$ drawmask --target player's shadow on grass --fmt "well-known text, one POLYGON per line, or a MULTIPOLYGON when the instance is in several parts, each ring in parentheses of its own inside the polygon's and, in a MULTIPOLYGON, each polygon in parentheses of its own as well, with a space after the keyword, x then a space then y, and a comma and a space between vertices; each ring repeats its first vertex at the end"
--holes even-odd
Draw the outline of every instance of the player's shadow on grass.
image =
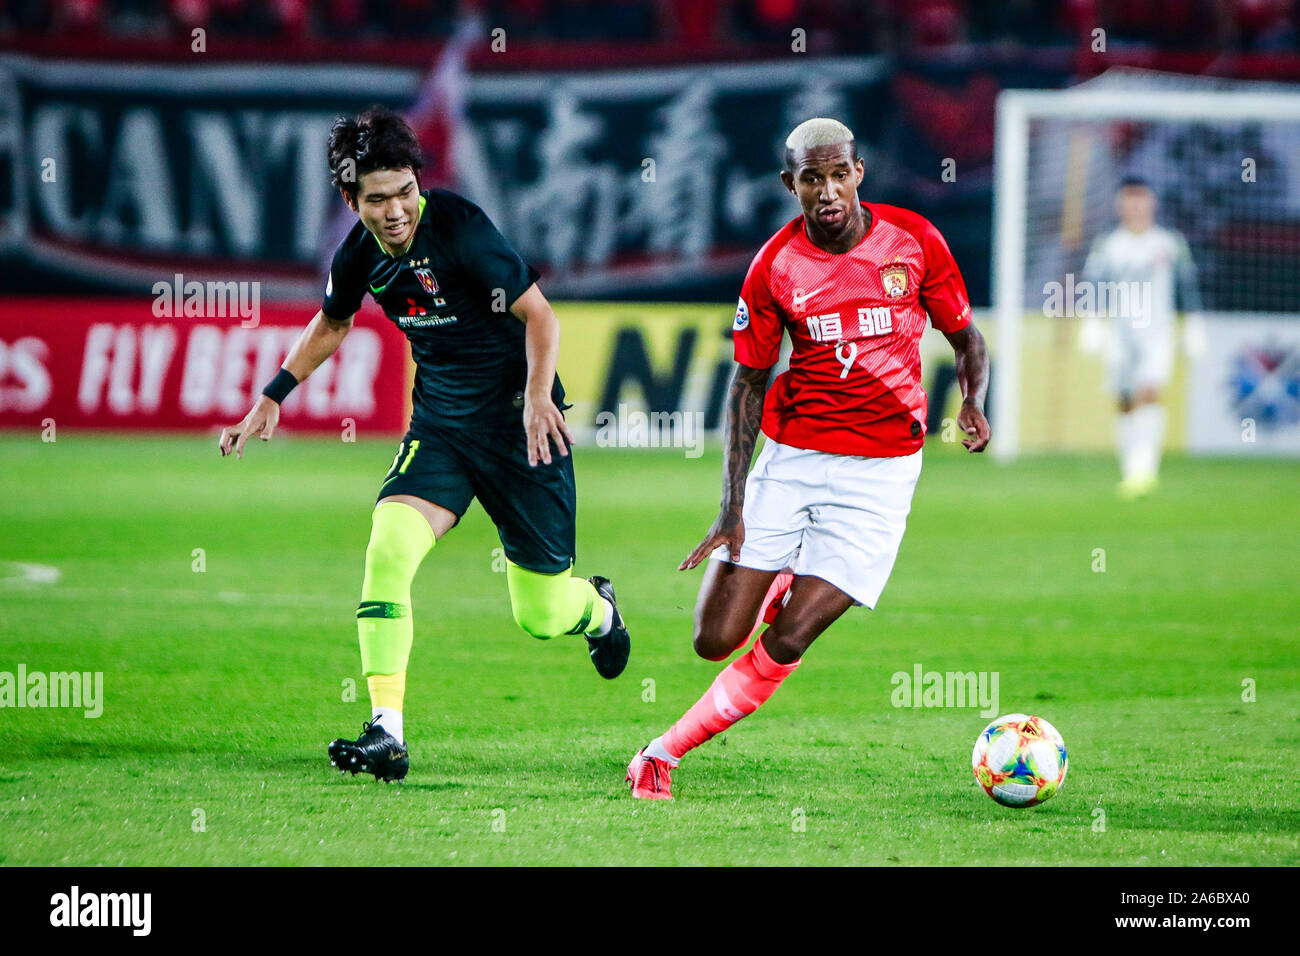
POLYGON ((412 782, 409 777, 399 785, 404 789, 431 792, 454 791, 471 789, 471 785, 464 782, 451 780, 431 782, 412 782))
MULTIPOLYGON (((319 753, 300 750, 292 751, 273 745, 258 746, 224 738, 208 738, 196 742, 164 741, 148 738, 127 738, 110 740, 60 740, 16 744, 9 751, 10 763, 71 760, 81 762, 156 758, 163 757, 211 758, 225 768, 237 772, 282 774, 286 772, 319 775, 325 780, 337 775, 337 770, 329 765, 325 745, 319 747, 319 753)), ((17 780, 15 774, 0 775, 0 784, 17 780)))
POLYGON ((17 743, 9 749, 8 756, 12 761, 87 760, 109 760, 130 757, 209 755, 213 757, 239 755, 246 752, 214 739, 194 743, 163 741, 148 738, 128 739, 117 739, 34 741, 27 745, 17 743))
MULTIPOLYGON (((1300 830, 1300 810, 1285 808, 1220 807, 1200 805, 1179 804, 1156 807, 1127 806, 1122 808, 1107 805, 1109 833, 1135 830, 1197 832, 1233 834, 1294 833, 1300 830)), ((1080 813, 1090 820, 1091 803, 1082 805, 1069 800, 1065 792, 1039 807, 1011 810, 986 805, 991 801, 977 790, 971 790, 970 800, 954 798, 943 804, 944 813, 967 820, 991 811, 1013 823, 1053 830, 1076 826, 1080 813)), ((931 800, 931 809, 939 809, 941 803, 931 800)))
POLYGON ((1300 810, 1282 808, 1210 807, 1194 805, 1180 805, 1173 808, 1152 808, 1134 807, 1112 812, 1107 825, 1112 829, 1175 830, 1194 832, 1252 833, 1295 833, 1300 830, 1300 810))

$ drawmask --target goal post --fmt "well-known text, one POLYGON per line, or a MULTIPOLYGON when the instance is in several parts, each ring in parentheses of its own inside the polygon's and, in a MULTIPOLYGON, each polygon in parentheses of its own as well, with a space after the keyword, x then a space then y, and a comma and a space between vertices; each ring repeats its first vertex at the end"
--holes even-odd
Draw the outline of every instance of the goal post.
MULTIPOLYGON (((1156 221, 1185 235, 1203 292, 1204 314, 1225 320, 1236 316, 1275 319, 1300 329, 1300 124, 1300 93, 1289 88, 1124 71, 1067 90, 1008 90, 1000 95, 996 105, 993 275, 994 353, 993 408, 995 458, 1011 460, 1023 452, 1076 448, 1077 422, 1093 423, 1101 436, 1113 408, 1100 389, 1100 358, 1089 368, 1074 353, 1077 324, 1048 314, 1046 287, 1051 282, 1072 283, 1096 237, 1114 228, 1113 195, 1122 177, 1136 174, 1151 183, 1159 199, 1156 221), (1026 412, 1032 410, 1039 425, 1026 435, 1026 412)), ((1171 389, 1167 402, 1182 403, 1171 389)))

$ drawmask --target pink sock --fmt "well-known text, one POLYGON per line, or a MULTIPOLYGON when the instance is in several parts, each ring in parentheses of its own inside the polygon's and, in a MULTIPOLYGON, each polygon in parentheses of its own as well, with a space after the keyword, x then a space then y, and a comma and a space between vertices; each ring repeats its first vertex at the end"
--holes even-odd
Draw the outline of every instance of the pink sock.
POLYGON ((760 638, 749 651, 732 662, 716 677, 709 690, 661 738, 668 753, 677 759, 756 710, 769 698, 786 677, 798 667, 800 660, 784 666, 771 660, 760 638))
POLYGON ((790 571, 786 570, 779 573, 773 580, 762 602, 752 630, 746 638, 746 642, 754 637, 762 628, 764 624, 772 624, 783 603, 785 594, 790 588, 794 574, 790 571))

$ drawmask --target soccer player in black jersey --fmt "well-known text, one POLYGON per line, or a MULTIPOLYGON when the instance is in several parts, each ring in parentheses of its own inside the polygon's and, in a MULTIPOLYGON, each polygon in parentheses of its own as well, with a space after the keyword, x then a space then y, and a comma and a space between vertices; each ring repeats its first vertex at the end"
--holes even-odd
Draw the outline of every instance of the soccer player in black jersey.
POLYGON ((563 388, 556 372, 560 332, 558 319, 536 284, 538 277, 475 204, 446 190, 419 190, 421 154, 414 132, 396 113, 377 106, 354 118, 338 118, 329 136, 328 157, 332 180, 359 220, 334 255, 322 306, 243 421, 222 431, 219 451, 240 456, 249 438, 271 439, 284 397, 340 347, 367 292, 407 336, 417 368, 410 427, 378 492, 357 616, 362 665, 372 702, 372 717, 357 740, 335 740, 329 747, 330 761, 342 771, 367 772, 388 781, 404 778, 409 765, 402 719, 405 676, 413 635, 410 588, 416 569, 435 543, 456 524, 476 496, 496 525, 506 557, 508 589, 516 623, 535 638, 584 634, 597 671, 605 678, 617 677, 627 664, 630 642, 608 578, 570 576, 575 550, 576 495, 563 388))

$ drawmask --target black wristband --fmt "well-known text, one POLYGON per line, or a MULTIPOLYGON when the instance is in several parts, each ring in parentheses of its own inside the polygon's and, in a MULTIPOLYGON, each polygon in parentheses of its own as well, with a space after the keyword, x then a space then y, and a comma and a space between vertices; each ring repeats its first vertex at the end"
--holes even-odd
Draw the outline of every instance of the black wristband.
POLYGON ((270 398, 278 404, 282 404, 284 400, 300 382, 287 369, 281 368, 268 385, 262 390, 262 394, 270 398))

